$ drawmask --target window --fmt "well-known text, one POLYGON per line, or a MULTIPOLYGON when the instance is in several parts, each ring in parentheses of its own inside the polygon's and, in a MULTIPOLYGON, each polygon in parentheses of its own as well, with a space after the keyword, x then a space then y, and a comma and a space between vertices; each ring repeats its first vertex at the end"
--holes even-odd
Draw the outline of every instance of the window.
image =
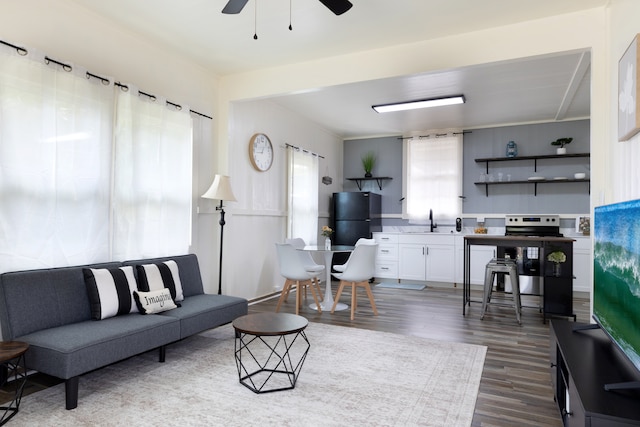
POLYGON ((405 167, 404 192, 406 199, 403 215, 410 220, 422 221, 428 219, 430 210, 433 212, 434 219, 451 219, 461 215, 462 167, 462 134, 447 133, 431 137, 417 137, 406 140, 404 148, 405 167))
POLYGON ((288 192, 289 198, 288 215, 288 238, 303 238, 307 244, 316 244, 318 232, 318 177, 319 173, 318 166, 319 161, 317 155, 298 149, 289 147, 289 169, 288 192))

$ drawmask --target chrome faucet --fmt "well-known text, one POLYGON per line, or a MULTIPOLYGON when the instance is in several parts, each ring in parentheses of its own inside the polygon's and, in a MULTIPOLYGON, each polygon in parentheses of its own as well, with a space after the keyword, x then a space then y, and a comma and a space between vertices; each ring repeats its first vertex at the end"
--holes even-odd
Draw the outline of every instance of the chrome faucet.
POLYGON ((433 213, 431 208, 429 213, 430 227, 430 232, 434 232, 434 229, 437 228, 437 223, 434 224, 433 217, 433 213))

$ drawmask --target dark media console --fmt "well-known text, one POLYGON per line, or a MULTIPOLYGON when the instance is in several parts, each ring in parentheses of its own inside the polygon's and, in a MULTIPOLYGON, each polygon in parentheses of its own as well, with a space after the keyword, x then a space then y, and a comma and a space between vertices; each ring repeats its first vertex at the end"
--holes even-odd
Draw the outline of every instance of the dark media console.
POLYGON ((629 426, 640 426, 640 389, 632 388, 607 391, 605 385, 632 384, 640 380, 640 374, 603 331, 588 324, 575 323, 564 320, 552 320, 550 330, 550 352, 552 385, 555 399, 560 409, 564 426, 616 427, 629 426))

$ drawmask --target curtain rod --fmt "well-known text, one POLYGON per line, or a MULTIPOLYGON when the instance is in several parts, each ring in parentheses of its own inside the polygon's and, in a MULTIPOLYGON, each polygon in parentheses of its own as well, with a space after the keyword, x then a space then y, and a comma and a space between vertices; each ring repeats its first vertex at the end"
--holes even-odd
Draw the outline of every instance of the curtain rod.
POLYGON ((318 157, 324 159, 325 157, 321 155, 311 151, 286 143, 285 142, 285 146, 289 148, 292 148, 296 150, 300 150, 304 152, 318 157))
MULTIPOLYGON (((53 63, 60 66, 65 72, 71 72, 73 67, 71 65, 58 61, 47 56, 45 56, 45 64, 53 63)), ((16 50, 19 55, 24 56, 28 55, 28 50, 26 48, 14 45, 10 43, 0 40, 0 43, 16 50)), ((111 82, 107 78, 91 73, 87 71, 86 74, 87 79, 92 78, 100 80, 103 84, 107 85, 111 82)), ((182 106, 173 102, 166 100, 166 104, 171 105, 179 111, 182 109, 182 106)), ((154 100, 156 99, 156 95, 149 94, 139 90, 138 93, 154 100)), ((212 120, 212 117, 193 110, 188 110, 192 113, 212 120)), ((128 90, 128 86, 114 81, 114 85, 128 90)))
MULTIPOLYGON (((414 136, 398 137, 397 140, 412 139, 416 138, 420 139, 432 137, 438 138, 439 137, 447 136, 449 134, 447 133, 440 133, 442 134, 424 135, 414 136)), ((460 132, 453 132, 450 134, 454 135, 458 135, 463 134, 472 133, 472 131, 464 131, 460 132)))

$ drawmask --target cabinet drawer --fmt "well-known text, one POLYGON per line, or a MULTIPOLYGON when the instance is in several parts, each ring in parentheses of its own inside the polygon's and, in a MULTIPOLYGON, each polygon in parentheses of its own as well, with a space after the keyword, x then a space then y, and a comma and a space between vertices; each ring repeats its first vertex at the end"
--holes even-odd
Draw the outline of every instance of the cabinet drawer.
POLYGON ((375 271, 375 277, 380 278, 398 278, 398 266, 397 262, 376 262, 375 271))
POLYGON ((376 243, 381 244, 397 244, 398 242, 398 236, 399 235, 395 234, 373 233, 373 237, 376 241, 376 243))
POLYGON ((377 260, 398 260, 398 245, 388 244, 379 244, 377 252, 377 260))

